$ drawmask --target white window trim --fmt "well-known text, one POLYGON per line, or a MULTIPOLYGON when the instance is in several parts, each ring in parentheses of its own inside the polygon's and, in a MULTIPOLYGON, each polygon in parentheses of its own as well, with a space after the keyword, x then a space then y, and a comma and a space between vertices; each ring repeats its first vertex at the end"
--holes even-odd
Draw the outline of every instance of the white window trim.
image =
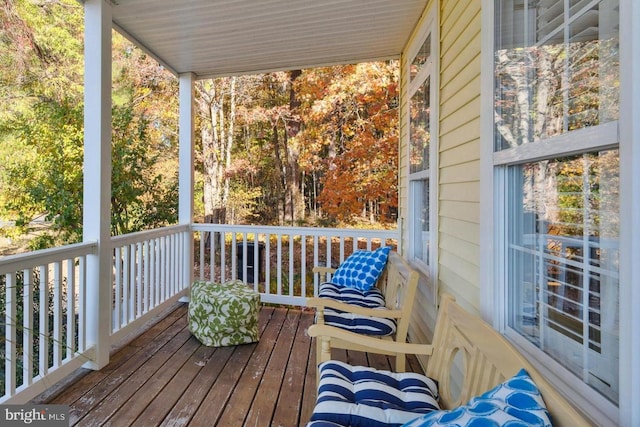
POLYGON ((499 151, 493 153, 493 166, 516 164, 526 162, 528 163, 560 156, 567 156, 582 153, 586 151, 603 151, 609 148, 617 148, 619 139, 618 128, 618 121, 614 121, 595 127, 584 128, 550 138, 544 141, 537 142, 499 151))
POLYGON ((640 70, 640 2, 628 0, 620 0, 620 40, 625 42, 620 44, 620 87, 622 88, 620 96, 620 221, 621 225, 620 246, 620 356, 619 369, 620 383, 619 425, 640 425, 640 420, 640 378, 640 312, 637 308, 640 304, 640 264, 637 259, 640 252, 640 119, 640 84, 639 80, 640 70))
POLYGON ((438 203, 439 198, 438 189, 438 177, 439 161, 438 157, 439 113, 439 41, 439 19, 438 8, 432 5, 421 25, 419 32, 408 47, 405 73, 406 85, 406 115, 404 124, 407 131, 407 140, 405 156, 407 168, 406 181, 406 192, 409 206, 407 211, 408 215, 413 215, 414 207, 411 195, 411 182, 416 179, 429 177, 429 218, 430 230, 429 243, 430 265, 414 258, 413 233, 413 222, 408 220, 407 235, 408 260, 411 264, 426 276, 433 303, 437 302, 438 284, 438 203), (410 171, 410 154, 411 150, 410 131, 410 104, 412 96, 425 80, 425 74, 430 73, 430 104, 435 106, 430 113, 430 134, 431 138, 429 149, 430 162, 428 170, 412 173, 410 171), (425 64, 412 80, 410 76, 411 62, 422 46, 428 34, 431 34, 431 54, 429 64, 425 64))
MULTIPOLYGON (((640 119, 640 34, 640 3, 628 0, 620 0, 620 40, 625 42, 620 45, 620 117, 615 124, 619 133, 620 167, 620 303, 620 351, 619 376, 620 400, 619 407, 610 404, 603 410, 598 403, 607 400, 592 390, 586 391, 588 401, 574 402, 600 425, 638 425, 640 418, 640 355, 640 311, 633 308, 640 306, 640 265, 636 260, 640 250, 640 119), (593 392, 596 396, 588 397, 593 392)), ((552 365, 559 365, 550 358, 541 363, 532 358, 532 353, 541 353, 537 350, 528 352, 526 346, 533 346, 520 337, 515 337, 506 328, 504 282, 496 254, 504 253, 504 230, 496 229, 496 224, 501 224, 502 213, 494 207, 504 205, 504 194, 496 190, 503 184, 501 174, 496 174, 494 162, 507 164, 519 162, 518 156, 509 157, 507 153, 494 156, 493 114, 481 114, 480 207, 480 278, 481 282, 480 301, 481 315, 498 330, 502 331, 561 393, 575 397, 574 388, 576 383, 565 368, 559 366, 555 370, 552 365)), ((481 111, 493 111, 493 92, 494 0, 482 0, 482 29, 481 52, 481 111)), ((601 142, 603 148, 609 148, 609 143, 601 142)))

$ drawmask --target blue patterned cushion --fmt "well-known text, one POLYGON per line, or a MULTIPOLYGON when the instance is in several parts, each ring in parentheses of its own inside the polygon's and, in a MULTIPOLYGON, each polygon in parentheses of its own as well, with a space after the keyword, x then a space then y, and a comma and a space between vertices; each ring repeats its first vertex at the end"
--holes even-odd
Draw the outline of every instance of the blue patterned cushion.
POLYGON ((338 286, 330 282, 325 282, 320 284, 318 296, 322 298, 327 298, 350 304, 368 308, 375 308, 384 307, 385 303, 385 299, 383 294, 378 288, 374 287, 368 290, 362 290, 354 288, 338 286))
MULTIPOLYGON (((324 308, 324 320, 326 324, 334 326, 357 333, 362 334, 380 336, 385 336, 394 334, 396 330, 396 323, 395 319, 389 319, 381 317, 373 317, 350 313, 346 313, 342 311, 329 308, 324 308)), ((374 287, 366 291, 348 287, 341 287, 334 284, 326 282, 321 284, 319 290, 319 297, 331 299, 353 305, 369 308, 378 308, 381 310, 387 310, 384 306, 385 302, 384 296, 379 289, 374 287)))
POLYGON ((374 251, 367 251, 361 250, 353 253, 341 264, 332 277, 332 283, 342 286, 352 287, 363 290, 369 290, 375 285, 383 270, 386 264, 389 252, 391 247, 382 247, 374 251))
POLYGON ((353 366, 337 361, 329 361, 320 364, 320 377, 316 405, 308 426, 361 426, 372 427, 393 426, 397 427, 421 414, 440 409, 437 402, 438 394, 436 381, 417 373, 394 373, 366 367, 353 366))
POLYGON ((534 426, 551 427, 550 417, 538 388, 525 370, 521 369, 515 376, 478 397, 471 399, 467 405, 450 410, 438 411, 416 419, 406 424, 405 427, 434 427, 438 426, 479 427, 530 427, 534 426))
POLYGON ((308 423, 307 423, 306 427, 344 427, 343 425, 331 422, 323 421, 312 421, 308 423))

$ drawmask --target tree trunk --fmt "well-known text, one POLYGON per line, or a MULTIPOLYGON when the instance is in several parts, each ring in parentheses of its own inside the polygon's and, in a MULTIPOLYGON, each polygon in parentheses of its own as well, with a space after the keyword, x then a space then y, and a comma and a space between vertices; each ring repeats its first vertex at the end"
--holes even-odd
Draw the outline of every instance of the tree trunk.
POLYGON ((286 186, 286 177, 284 172, 284 167, 280 152, 281 147, 280 147, 278 127, 278 121, 276 119, 272 126, 272 139, 274 150, 274 155, 276 168, 275 173, 280 188, 278 188, 275 194, 281 195, 278 198, 279 202, 278 211, 278 217, 280 225, 284 224, 286 217, 286 195, 282 193, 286 186))
POLYGON ((201 97, 199 107, 203 120, 201 135, 202 139, 203 151, 204 197, 205 222, 210 223, 222 224, 226 223, 226 208, 229 195, 229 179, 226 172, 231 166, 231 152, 233 145, 233 136, 235 117, 235 78, 231 78, 230 82, 220 79, 210 82, 203 82, 198 86, 201 97), (226 95, 223 89, 226 82, 229 82, 229 106, 225 103, 226 95), (229 111, 229 118, 225 115, 228 107, 229 111))
POLYGON ((300 154, 299 145, 296 137, 300 131, 302 122, 299 113, 300 102, 296 96, 294 85, 295 80, 301 75, 301 70, 292 70, 289 75, 289 116, 285 122, 286 130, 284 140, 284 147, 286 156, 285 173, 285 220, 290 222, 293 226, 298 219, 304 218, 304 198, 302 192, 301 174, 299 167, 299 158, 300 154))

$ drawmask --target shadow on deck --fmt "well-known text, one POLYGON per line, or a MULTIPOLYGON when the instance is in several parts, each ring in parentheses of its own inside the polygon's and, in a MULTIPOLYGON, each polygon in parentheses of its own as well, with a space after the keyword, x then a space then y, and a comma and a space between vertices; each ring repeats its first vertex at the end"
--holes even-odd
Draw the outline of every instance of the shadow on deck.
MULTIPOLYGON (((204 347, 187 329, 187 305, 180 305, 166 317, 112 355, 110 363, 100 371, 90 371, 49 399, 47 403, 70 405, 70 425, 89 426, 105 425, 118 426, 213 426, 297 426, 306 424, 314 407, 316 390, 315 348, 306 332, 313 321, 312 311, 262 306, 260 313, 260 339, 259 343, 217 348, 204 347)), ((354 364, 371 366, 381 369, 392 369, 393 360, 384 356, 342 351, 334 353, 334 358, 354 364)), ((409 358, 408 370, 420 369, 415 358, 409 358)))

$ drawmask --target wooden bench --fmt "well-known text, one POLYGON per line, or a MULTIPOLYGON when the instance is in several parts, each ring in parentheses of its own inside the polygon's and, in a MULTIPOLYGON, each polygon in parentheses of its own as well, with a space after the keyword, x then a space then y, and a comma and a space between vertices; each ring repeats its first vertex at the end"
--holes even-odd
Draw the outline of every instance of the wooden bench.
POLYGON ((478 396, 513 376, 522 368, 526 370, 538 387, 552 418, 553 426, 572 427, 592 425, 547 381, 536 370, 503 336, 477 316, 471 314, 460 307, 451 296, 445 295, 442 299, 432 344, 390 343, 351 333, 326 325, 313 325, 309 330, 309 335, 318 339, 320 351, 317 355, 318 363, 331 360, 331 349, 336 341, 350 341, 369 352, 388 354, 390 350, 399 354, 413 354, 430 356, 425 374, 439 382, 440 406, 444 409, 451 409, 467 403, 473 397, 478 396), (456 386, 452 380, 457 371, 462 375, 456 386), (462 363, 456 362, 456 354, 461 354, 462 363))
MULTIPOLYGON (((366 308, 348 304, 326 298, 311 298, 307 299, 307 306, 316 308, 316 324, 324 325, 324 308, 329 308, 359 315, 392 319, 396 320, 396 334, 382 338, 386 341, 406 342, 411 312, 415 298, 419 277, 418 273, 408 265, 404 258, 394 251, 390 251, 384 271, 375 286, 384 294, 386 310, 366 308)), ((336 338, 332 343, 333 348, 338 348, 363 351, 358 345, 349 340, 343 341, 336 338)), ((396 370, 405 371, 405 355, 389 351, 380 350, 381 353, 389 355, 396 356, 396 370)), ((327 267, 316 267, 313 272, 327 275, 334 273, 335 269, 327 267)))

